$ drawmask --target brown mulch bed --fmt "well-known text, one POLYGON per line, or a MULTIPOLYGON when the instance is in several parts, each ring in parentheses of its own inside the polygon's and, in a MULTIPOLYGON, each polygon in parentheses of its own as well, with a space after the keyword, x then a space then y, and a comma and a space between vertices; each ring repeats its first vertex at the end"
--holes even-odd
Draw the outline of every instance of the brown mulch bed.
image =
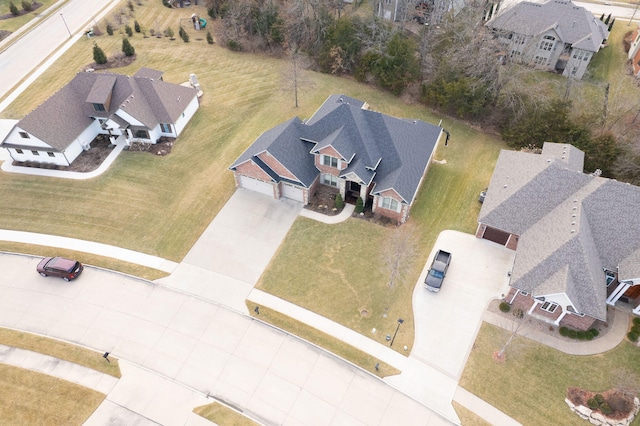
MULTIPOLYGON (((19 12, 17 16, 10 13, 4 15, 0 15, 0 20, 10 19, 16 17, 22 16, 26 14, 32 13, 42 6, 42 4, 40 3, 33 3, 30 11, 25 11, 25 10, 21 8, 21 6, 20 2, 16 1, 15 2, 15 3, 18 8, 19 12)), ((0 37, 1 41, 2 37, 0 37)))
POLYGON ((334 216, 340 213, 343 209, 335 209, 335 197, 340 192, 336 189, 323 185, 318 185, 317 189, 309 201, 309 204, 304 208, 330 216, 334 216))
POLYGON ((11 34, 11 32, 6 30, 0 30, 0 41, 1 41, 6 38, 11 34))
POLYGON ((142 143, 134 142, 129 146, 128 150, 134 152, 146 152, 150 153, 154 155, 164 156, 169 154, 175 142, 175 138, 161 137, 156 144, 142 143))
MULTIPOLYGON (((623 390, 614 388, 600 393, 613 411, 613 413, 605 415, 610 419, 620 420, 626 418, 635 409, 634 400, 634 395, 623 390)), ((567 390, 567 398, 575 405, 580 405, 588 407, 587 401, 591 398, 594 398, 597 393, 574 387, 569 387, 567 390)))
POLYGON ((119 68, 127 66, 134 62, 136 58, 136 54, 130 56, 126 56, 123 54, 118 54, 108 58, 107 63, 103 64, 96 64, 95 62, 86 66, 83 71, 96 70, 102 70, 114 68, 119 68))

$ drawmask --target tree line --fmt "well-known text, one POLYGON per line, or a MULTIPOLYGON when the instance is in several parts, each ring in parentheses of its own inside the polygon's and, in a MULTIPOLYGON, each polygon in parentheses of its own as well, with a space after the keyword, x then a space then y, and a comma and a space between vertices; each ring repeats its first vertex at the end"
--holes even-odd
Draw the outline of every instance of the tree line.
POLYGON ((371 83, 396 95, 403 93, 438 111, 473 123, 500 135, 513 148, 540 148, 544 142, 571 143, 585 152, 585 171, 590 173, 599 168, 604 176, 640 184, 640 150, 635 142, 640 135, 640 103, 637 95, 630 100, 607 104, 611 87, 597 87, 598 101, 588 103, 575 95, 586 86, 595 84, 587 78, 586 82, 569 79, 550 80, 529 67, 499 57, 503 48, 484 25, 485 3, 478 0, 467 0, 464 8, 456 13, 444 14, 435 25, 417 25, 408 12, 401 15, 406 22, 392 23, 377 16, 378 0, 366 6, 357 0, 347 6, 338 0, 206 0, 209 16, 219 21, 217 37, 220 43, 232 50, 261 51, 277 55, 293 53, 305 55, 312 69, 326 73, 351 76, 360 81, 371 83))

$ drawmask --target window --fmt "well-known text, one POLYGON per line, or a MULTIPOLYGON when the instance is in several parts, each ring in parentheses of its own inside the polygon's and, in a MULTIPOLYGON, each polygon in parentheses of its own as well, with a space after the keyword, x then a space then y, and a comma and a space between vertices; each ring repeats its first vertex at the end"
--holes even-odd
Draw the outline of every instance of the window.
POLYGON ((544 302, 541 307, 542 310, 552 313, 557 309, 559 305, 555 303, 551 302, 544 302))
POLYGON ((171 133, 171 125, 169 124, 162 123, 160 124, 161 128, 161 131, 164 133, 171 133))
POLYGON ((17 154, 23 154, 23 150, 21 149, 16 148, 16 150, 15 150, 17 154))
POLYGON ((543 37, 543 39, 548 40, 555 41, 555 37, 547 35, 543 37))
POLYGON ((134 137, 137 138, 145 139, 149 139, 149 135, 148 131, 143 129, 139 129, 134 131, 134 137))
POLYGON ((49 151, 48 153, 47 151, 48 156, 51 157, 55 157, 55 154, 54 153, 49 151))
POLYGON ((543 40, 540 44, 540 50, 549 51, 551 51, 553 47, 554 43, 551 41, 547 41, 543 40))
POLYGON ((29 134, 25 132, 21 131, 20 130, 19 135, 22 137, 20 138, 28 139, 30 138, 29 134))
POLYGON ((398 201, 392 198, 388 197, 383 197, 382 200, 382 208, 389 209, 389 210, 398 211, 398 201))
POLYGON ((323 165, 335 168, 338 168, 338 158, 329 156, 327 155, 323 155, 323 165))
POLYGON ((322 177, 322 183, 329 186, 336 187, 338 186, 338 179, 336 176, 329 174, 323 174, 322 177))
POLYGON ((546 58, 544 57, 536 56, 534 60, 534 64, 537 65, 542 65, 546 63, 546 58))
POLYGON ((96 103, 92 103, 93 107, 96 112, 105 112, 106 110, 104 105, 102 104, 96 103))
POLYGON ((39 152, 36 150, 32 150, 31 153, 35 156, 39 156, 39 152))

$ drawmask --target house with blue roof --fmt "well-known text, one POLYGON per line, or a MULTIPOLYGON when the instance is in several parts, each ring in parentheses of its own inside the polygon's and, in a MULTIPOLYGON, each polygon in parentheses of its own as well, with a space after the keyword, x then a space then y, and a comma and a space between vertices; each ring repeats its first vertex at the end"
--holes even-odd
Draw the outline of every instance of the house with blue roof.
POLYGON ((234 173, 236 186, 248 189, 274 197, 291 199, 308 204, 320 184, 334 189, 346 200, 360 198, 371 204, 374 213, 387 217, 397 223, 403 223, 408 219, 410 210, 427 170, 438 142, 443 132, 443 128, 418 120, 400 119, 370 110, 367 103, 344 95, 331 95, 307 121, 295 117, 265 132, 229 167, 234 173))
POLYGON ((531 315, 551 324, 586 330, 597 320, 607 322, 607 306, 623 304, 636 315, 640 315, 640 216, 636 211, 640 201, 640 187, 601 177, 597 173, 583 174, 584 153, 571 145, 545 142, 541 154, 503 150, 500 154, 479 215, 476 237, 495 242, 517 251, 510 277, 510 292, 505 298, 507 302, 514 303, 531 315))
POLYGON ((486 23, 486 27, 491 30, 496 38, 504 47, 503 58, 507 60, 530 65, 538 69, 557 72, 566 77, 581 79, 584 75, 592 58, 603 46, 609 36, 608 26, 584 8, 577 5, 568 0, 550 0, 543 3, 523 1, 501 9, 486 23))

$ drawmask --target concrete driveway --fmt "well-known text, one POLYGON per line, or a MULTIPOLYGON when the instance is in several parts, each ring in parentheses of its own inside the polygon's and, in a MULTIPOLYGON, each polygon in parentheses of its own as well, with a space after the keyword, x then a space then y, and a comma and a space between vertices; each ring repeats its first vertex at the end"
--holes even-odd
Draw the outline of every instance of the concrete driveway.
POLYGON ((193 405, 201 405, 204 399, 187 392, 174 399, 166 380, 224 401, 265 424, 302 425, 372 424, 383 425, 440 425, 448 423, 429 409, 371 375, 321 349, 256 320, 199 298, 148 282, 102 270, 87 267, 78 279, 70 283, 54 278, 42 278, 35 271, 39 258, 0 254, 0 317, 0 326, 18 329, 68 341, 97 350, 99 358, 104 351, 156 374, 131 373, 129 368, 122 369, 125 375, 133 374, 135 378, 117 385, 97 412, 93 424, 101 423, 101 419, 113 419, 112 423, 126 424, 130 410, 158 424, 186 424, 193 405), (147 389, 144 397, 136 395, 142 388, 147 389))
POLYGON ((415 325, 416 329, 414 346, 410 356, 432 366, 457 381, 460 377, 481 323, 482 315, 491 299, 500 297, 508 291, 508 273, 512 267, 516 252, 491 242, 475 238, 475 236, 455 231, 443 231, 439 236, 420 277, 413 294, 413 304, 415 325), (435 252, 440 249, 452 252, 452 260, 440 293, 434 293, 427 290, 422 286, 435 252))
POLYGON ((302 203, 284 199, 276 200, 271 197, 241 188, 238 188, 191 249, 171 276, 157 280, 161 284, 180 289, 230 307, 241 312, 248 312, 245 303, 246 299, 285 237, 303 207, 302 203))

